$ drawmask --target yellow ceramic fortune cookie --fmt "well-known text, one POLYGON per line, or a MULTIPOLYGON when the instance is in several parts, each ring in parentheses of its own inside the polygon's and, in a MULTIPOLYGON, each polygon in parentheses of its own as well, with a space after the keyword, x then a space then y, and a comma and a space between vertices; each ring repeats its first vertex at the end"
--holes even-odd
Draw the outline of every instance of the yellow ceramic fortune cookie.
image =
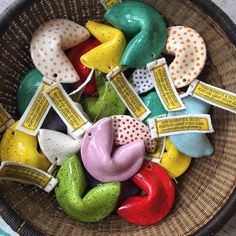
POLYGON ((126 40, 124 34, 119 30, 113 27, 103 24, 92 21, 87 21, 86 27, 96 39, 102 43, 85 54, 81 57, 81 61, 83 65, 91 69, 95 68, 96 69, 104 73, 109 73, 113 69, 118 66, 126 46, 126 40))
MULTIPOLYGON (((166 142, 165 151, 160 162, 160 165, 168 172, 171 177, 176 178, 183 174, 188 168, 190 164, 192 158, 178 151, 172 143, 168 137, 166 140, 166 142)), ((149 155, 149 157, 154 158, 159 158, 159 151, 155 154, 156 153, 149 155)))
POLYGON ((17 122, 16 122, 6 130, 4 134, 1 142, 0 151, 1 161, 8 161, 15 162, 35 167, 44 171, 47 171, 50 166, 50 164, 47 158, 39 151, 38 150, 38 146, 37 137, 26 134, 23 132, 16 130, 16 128, 17 122))

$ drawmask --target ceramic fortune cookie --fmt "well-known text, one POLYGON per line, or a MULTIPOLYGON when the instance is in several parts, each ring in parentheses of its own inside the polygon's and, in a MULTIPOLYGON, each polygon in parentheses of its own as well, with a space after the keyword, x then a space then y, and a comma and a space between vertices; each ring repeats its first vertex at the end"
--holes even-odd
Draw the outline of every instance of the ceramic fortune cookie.
MULTIPOLYGON (((171 141, 178 150, 184 154, 192 157, 197 158, 211 155, 214 151, 214 149, 205 133, 188 133, 187 134, 171 135, 170 138, 171 141)), ((183 101, 186 107, 186 109, 185 110, 170 112, 168 114, 169 117, 179 116, 180 115, 201 114, 207 114, 209 111, 211 106, 210 105, 195 98, 188 96, 190 97, 183 98, 183 101)))
POLYGON ((168 174, 164 170, 164 169, 157 164, 152 162, 144 161, 143 165, 139 171, 136 175, 132 177, 132 181, 146 193, 144 196, 139 196, 131 197, 123 201, 117 209, 117 213, 123 218, 129 222, 140 225, 145 226, 154 224, 160 221, 168 214, 172 207, 174 202, 175 192, 174 186, 168 174))
POLYGON ((143 140, 138 140, 113 149, 113 145, 114 133, 112 123, 112 118, 104 118, 92 126, 85 134, 82 140, 81 147, 81 158, 86 169, 93 177, 103 182, 122 181, 127 180, 137 172, 143 163, 145 148, 143 140))
POLYGON ((115 5, 105 13, 105 19, 110 23, 119 29, 127 35, 133 37, 128 44, 122 57, 120 62, 121 66, 128 68, 144 68, 147 63, 151 62, 160 55, 161 52, 165 45, 167 31, 165 23, 163 19, 157 11, 153 8, 147 4, 140 1, 126 1, 122 3, 115 5))
POLYGON ((57 165, 61 166, 64 161, 70 157, 75 154, 80 150, 81 142, 81 138, 76 139, 76 140, 68 136, 67 135, 56 131, 44 129, 40 129, 38 135, 38 141, 41 149, 44 154, 53 165, 57 165))
MULTIPOLYGON (((176 178, 183 174, 188 168, 191 162, 191 157, 185 155, 177 150, 169 138, 167 138, 166 143, 165 150, 161 159, 160 164, 169 174, 171 177, 176 178)), ((156 153, 149 155, 149 157, 154 158, 159 158, 159 152, 157 157, 155 154, 156 153)))
POLYGON ((176 26, 168 28, 168 35, 165 50, 167 54, 174 55, 175 57, 174 61, 169 65, 170 72, 176 88, 180 88, 185 86, 191 83, 202 71, 206 61, 206 48, 205 43, 203 39, 198 32, 188 27, 182 26, 176 26))
POLYGON ((151 138, 151 133, 150 135, 149 127, 144 124, 141 122, 130 116, 122 115, 117 115, 112 117, 114 132, 114 144, 117 145, 123 145, 132 142, 136 140, 143 140, 145 145, 145 148, 146 152, 150 153, 154 153, 156 149, 157 145, 156 141, 151 138))
MULTIPOLYGON (((98 40, 93 37, 90 37, 90 38, 76 46, 70 49, 67 55, 69 59, 73 65, 78 74, 80 78, 80 80, 74 84, 73 85, 74 88, 78 88, 87 78, 89 75, 91 70, 83 65, 80 60, 81 56, 83 55, 95 47, 96 47, 101 44, 98 40)), ((97 90, 95 79, 94 75, 91 80, 85 87, 83 93, 84 94, 88 96, 91 96, 95 94, 97 90)))
POLYGON ((96 69, 104 73, 109 73, 113 69, 118 66, 123 53, 126 46, 126 40, 124 34, 119 30, 110 26, 92 21, 88 21, 86 25, 87 28, 93 36, 101 42, 102 44, 95 48, 90 51, 81 57, 81 62, 87 67, 91 69, 95 68, 96 69))
POLYGON ((55 191, 57 201, 65 213, 74 219, 78 220, 82 222, 96 222, 101 220, 110 214, 114 209, 116 205, 118 198, 120 194, 120 183, 118 182, 108 183, 100 185, 92 189, 87 193, 85 192, 87 185, 84 173, 80 162, 76 156, 72 156, 64 162, 62 166, 58 171, 57 178, 59 183, 55 191))
POLYGON ((83 100, 81 100, 81 106, 82 104, 84 110, 88 115, 93 122, 96 118, 98 120, 102 118, 107 117, 118 114, 124 114, 126 110, 126 108, 124 104, 110 83, 105 82, 106 76, 106 75, 98 71, 96 71, 96 81, 98 93, 98 97, 88 97, 83 100))
POLYGON ((33 36, 31 43, 31 56, 34 63, 36 67, 43 75, 52 80, 56 80, 65 83, 74 83, 80 79, 76 71, 67 57, 63 51, 63 50, 71 48, 84 41, 89 38, 90 35, 87 29, 72 21, 64 19, 55 19, 47 22, 40 26, 36 31, 33 36))
POLYGON ((44 171, 47 171, 50 166, 50 164, 46 157, 41 153, 38 151, 37 146, 38 146, 37 137, 29 135, 23 132, 16 130, 17 122, 16 122, 6 130, 3 137, 1 141, 0 149, 0 153, 1 161, 8 161, 15 162, 35 167, 44 171))
POLYGON ((132 74, 129 79, 129 81, 132 86, 137 93, 140 94, 147 92, 154 88, 154 86, 152 80, 151 75, 148 69, 146 67, 144 68, 139 68, 135 70, 132 74))

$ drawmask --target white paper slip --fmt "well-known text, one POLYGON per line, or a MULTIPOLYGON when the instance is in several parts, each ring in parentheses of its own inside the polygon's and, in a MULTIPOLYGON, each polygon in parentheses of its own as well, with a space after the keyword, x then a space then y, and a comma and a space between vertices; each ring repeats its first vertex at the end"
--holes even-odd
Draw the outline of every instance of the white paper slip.
POLYGON ((152 138, 166 137, 167 136, 180 134, 189 133, 210 133, 214 132, 211 121, 211 119, 210 115, 206 114, 198 114, 196 115, 186 115, 171 117, 160 117, 162 118, 157 117, 155 118, 149 119, 149 125, 151 133, 152 138))
POLYGON ((13 162, 2 162, 0 168, 0 181, 3 180, 7 180, 14 181, 22 183, 34 185, 45 190, 47 192, 51 192, 57 184, 58 183, 57 179, 52 176, 49 174, 43 171, 38 169, 31 166, 26 165, 13 162))
POLYGON ((44 94, 47 100, 61 118, 64 121, 73 137, 76 138, 82 135, 87 129, 91 127, 92 124, 88 121, 66 92, 60 83, 56 83, 49 88, 44 91, 44 94))
POLYGON ((157 92, 164 107, 167 111, 176 111, 185 109, 185 107, 175 87, 168 68, 165 58, 161 58, 148 64, 147 65, 148 70, 150 71, 154 86, 157 92))
POLYGON ((45 82, 41 82, 35 94, 26 109, 18 123, 16 129, 26 133, 33 136, 36 136, 44 121, 50 109, 50 105, 43 93, 46 89, 50 87, 52 85, 45 82))
POLYGON ((227 91, 208 84, 198 80, 194 80, 190 85, 187 92, 192 96, 212 105, 231 112, 236 114, 236 94, 232 92, 227 91))
POLYGON ((107 75, 107 78, 110 82, 115 90, 130 112, 135 118, 141 121, 145 119, 151 112, 133 88, 125 77, 125 76, 121 71, 121 67, 117 67, 107 75))
POLYGON ((11 117, 11 116, 3 107, 1 103, 0 104, 0 133, 4 131, 16 121, 11 117))

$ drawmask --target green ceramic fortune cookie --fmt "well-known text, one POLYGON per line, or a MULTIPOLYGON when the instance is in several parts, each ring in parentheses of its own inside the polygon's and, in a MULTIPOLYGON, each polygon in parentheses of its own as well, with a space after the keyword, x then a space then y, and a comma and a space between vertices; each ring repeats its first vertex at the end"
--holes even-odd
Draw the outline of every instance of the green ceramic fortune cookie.
POLYGON ((92 121, 102 119, 100 118, 108 117, 114 115, 120 115, 125 114, 126 108, 124 104, 117 94, 115 90, 113 88, 111 84, 105 82, 105 74, 102 73, 98 71, 96 71, 96 81, 98 93, 98 97, 88 97, 83 100, 81 100, 81 106, 82 104, 84 110, 88 115, 92 121))
POLYGON ((128 68, 143 68, 148 63, 159 57, 160 54, 165 45, 166 38, 167 34, 167 29, 164 20, 156 10, 147 4, 140 1, 126 1, 122 3, 115 5, 110 9, 106 13, 104 17, 110 23, 125 33, 125 35, 132 38, 128 44, 122 57, 120 63, 121 66, 128 68))
POLYGON ((81 163, 76 155, 75 155, 65 161, 62 166, 58 172, 57 177, 59 184, 55 190, 56 198, 60 206, 66 214, 76 220, 83 222, 96 222, 101 220, 110 214, 114 209, 117 203, 120 193, 121 188, 119 182, 108 183, 100 185, 92 189, 86 194, 85 191, 87 185, 84 173, 82 167, 81 163))

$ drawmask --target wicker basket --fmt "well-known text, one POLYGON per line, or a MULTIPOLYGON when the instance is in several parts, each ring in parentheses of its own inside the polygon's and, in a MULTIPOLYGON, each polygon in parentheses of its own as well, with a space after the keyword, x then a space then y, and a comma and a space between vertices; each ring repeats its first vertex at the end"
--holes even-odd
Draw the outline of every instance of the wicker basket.
MULTIPOLYGON (((0 182, 0 215, 21 235, 51 235, 55 236, 92 235, 98 234, 107 235, 186 235, 194 234, 209 235, 217 231, 233 213, 236 207, 236 193, 235 189, 236 183, 236 128, 235 124, 236 115, 213 107, 211 111, 215 132, 211 139, 216 151, 212 157, 195 160, 185 175, 178 180, 176 199, 174 208, 165 220, 158 224, 143 228, 125 222, 119 217, 112 215, 99 223, 89 224, 84 224, 74 221, 68 217, 59 209, 53 194, 48 194, 34 187, 7 182, 0 182)), ((15 95, 17 87, 22 76, 33 66, 30 56, 29 46, 32 34, 40 24, 52 18, 57 18, 61 17, 73 20, 83 25, 89 19, 102 20, 104 9, 98 0, 19 0, 3 14, 0 20, 0 102, 7 106, 7 110, 17 118, 15 95)), ((162 13, 169 25, 186 25, 195 29, 201 34, 207 43, 208 57, 207 66, 200 79, 219 87, 236 92, 236 27, 228 17, 209 0, 150 0, 146 1, 162 13)))

